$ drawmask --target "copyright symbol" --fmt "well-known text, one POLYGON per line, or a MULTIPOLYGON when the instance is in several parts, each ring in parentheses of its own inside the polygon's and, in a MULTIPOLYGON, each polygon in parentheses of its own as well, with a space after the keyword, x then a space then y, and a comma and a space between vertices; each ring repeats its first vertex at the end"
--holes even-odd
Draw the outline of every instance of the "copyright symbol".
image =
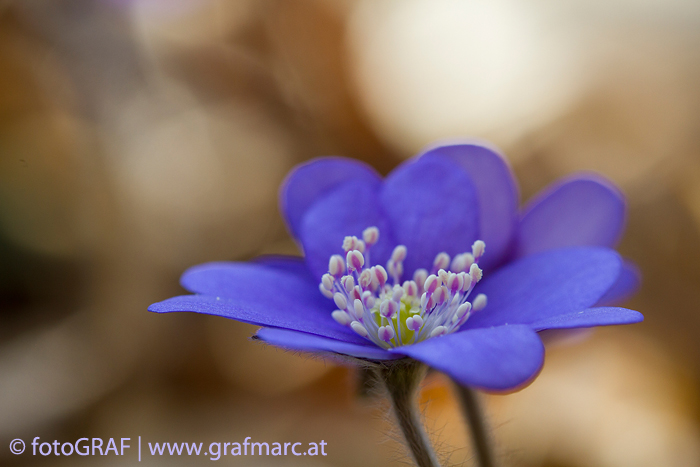
POLYGON ((25 444, 23 440, 19 439, 14 439, 10 444, 10 450, 13 454, 18 455, 23 453, 25 449, 25 444))

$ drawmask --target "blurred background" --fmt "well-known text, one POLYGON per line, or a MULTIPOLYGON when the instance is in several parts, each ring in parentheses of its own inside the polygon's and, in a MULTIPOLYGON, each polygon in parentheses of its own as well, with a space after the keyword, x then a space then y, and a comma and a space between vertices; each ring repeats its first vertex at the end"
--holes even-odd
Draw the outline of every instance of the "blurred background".
MULTIPOLYGON (((641 292, 627 304, 647 316, 642 325, 597 330, 580 339, 551 343, 543 372, 532 385, 517 394, 484 396, 501 464, 531 467, 700 466, 700 340, 700 3, 695 0, 471 0, 0 0, 0 463, 10 466, 131 465, 135 459, 13 456, 6 445, 14 438, 73 441, 81 437, 128 437, 161 442, 234 442, 249 436, 258 441, 327 441, 327 458, 235 458, 236 465, 332 466, 405 465, 405 451, 394 435, 382 398, 358 395, 358 373, 331 362, 303 357, 249 342, 254 327, 219 318, 190 314, 154 315, 145 311, 149 304, 179 293, 178 276, 189 266, 211 260, 245 260, 263 253, 298 253, 277 211, 277 187, 292 165, 320 155, 341 155, 363 160, 385 173, 436 139, 471 135, 492 141, 507 154, 519 178, 523 201, 560 176, 579 170, 596 170, 616 181, 629 197, 629 220, 620 251, 639 264, 645 277, 641 292)), ((427 426, 448 465, 476 465, 451 387, 443 376, 430 375, 422 392, 427 426)), ((209 459, 144 457, 144 465, 200 465, 209 459)))

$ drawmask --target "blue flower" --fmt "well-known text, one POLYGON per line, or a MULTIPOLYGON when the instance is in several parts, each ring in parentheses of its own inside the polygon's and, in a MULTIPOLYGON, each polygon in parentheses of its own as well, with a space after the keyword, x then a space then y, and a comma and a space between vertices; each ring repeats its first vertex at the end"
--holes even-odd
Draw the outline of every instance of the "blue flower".
POLYGON ((633 323, 644 319, 639 312, 607 305, 628 296, 638 285, 637 269, 612 250, 622 233, 625 221, 625 200, 609 181, 589 173, 558 181, 520 210, 518 188, 508 164, 496 151, 483 145, 463 144, 435 147, 399 166, 384 179, 368 166, 357 161, 334 157, 317 159, 293 169, 282 186, 280 203, 288 228, 303 250, 306 258, 276 257, 260 258, 250 263, 218 262, 193 267, 183 274, 180 284, 194 294, 176 297, 151 305, 150 312, 188 311, 216 315, 264 326, 256 335, 263 341, 289 349, 339 354, 372 362, 386 362, 409 357, 444 372, 463 385, 492 390, 509 390, 533 379, 543 365, 544 349, 537 331, 633 323))

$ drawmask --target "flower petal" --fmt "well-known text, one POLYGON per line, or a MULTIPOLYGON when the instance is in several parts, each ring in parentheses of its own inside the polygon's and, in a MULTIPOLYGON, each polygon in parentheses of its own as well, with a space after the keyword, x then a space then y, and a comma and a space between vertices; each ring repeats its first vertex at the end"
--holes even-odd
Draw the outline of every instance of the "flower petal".
POLYGON ((548 329, 561 329, 584 328, 597 326, 630 324, 640 322, 644 319, 643 315, 639 312, 623 308, 613 307, 597 307, 580 311, 554 316, 548 317, 531 324, 532 328, 537 331, 548 329))
POLYGON ((342 326, 333 320, 329 312, 316 308, 304 306, 294 302, 287 303, 282 306, 274 307, 270 306, 270 301, 263 300, 235 299, 205 295, 186 295, 171 298, 151 305, 148 310, 154 312, 162 313, 171 312, 193 312, 219 316, 258 325, 276 327, 306 332, 352 343, 364 343, 363 339, 348 328, 342 326))
POLYGON ((542 367, 544 358, 544 346, 536 333, 526 326, 510 325, 491 328, 474 329, 429 339, 418 344, 396 348, 391 351, 407 355, 447 374, 462 385, 500 391, 514 388, 523 384, 532 379, 542 367))
POLYGON ((360 180, 370 185, 376 190, 381 183, 381 178, 370 166, 355 160, 338 157, 326 157, 312 160, 305 164, 300 165, 291 171, 283 183, 280 192, 280 209, 284 216, 293 236, 299 239, 301 225, 304 215, 311 205, 322 196, 342 184, 352 180, 360 180))
POLYGON ((612 286, 599 301, 597 304, 603 306, 621 303, 632 296, 639 288, 641 283, 641 273, 636 265, 629 261, 623 260, 621 271, 616 281, 612 286))
POLYGON ((258 264, 281 271, 292 273, 299 277, 307 277, 310 282, 317 283, 313 279, 304 260, 304 258, 296 256, 278 255, 264 255, 255 258, 251 261, 255 264, 258 264))
POLYGON ((479 207, 479 216, 480 227, 479 238, 485 242, 487 247, 487 253, 479 265, 487 269, 501 262, 511 246, 517 223, 517 210, 519 202, 519 192, 515 178, 505 158, 494 149, 478 144, 456 144, 436 147, 428 150, 420 157, 442 157, 447 158, 457 164, 468 174, 476 189, 479 207))
POLYGON ((370 343, 366 344, 351 343, 327 338, 305 333, 281 329, 268 328, 264 328, 258 331, 256 337, 270 344, 276 345, 288 349, 311 352, 325 351, 360 358, 374 360, 387 360, 401 358, 401 356, 392 354, 370 343))
POLYGON ((378 202, 377 195, 378 187, 373 183, 358 179, 346 183, 323 195, 307 210, 303 217, 299 238, 303 247, 307 264, 314 278, 318 281, 324 273, 328 271, 328 262, 331 255, 343 253, 342 244, 345 236, 354 235, 361 238, 363 230, 371 226, 377 226, 380 231, 379 241, 371 249, 371 260, 373 264, 381 264, 387 260, 394 245, 392 238, 390 225, 378 202))
POLYGON ((474 293, 485 293, 488 298, 488 304, 484 310, 473 313, 463 328, 487 327, 508 324, 530 324, 550 317, 578 311, 594 306, 617 279, 621 265, 621 258, 614 250, 596 247, 571 247, 546 252, 526 257, 516 261, 488 276, 477 287, 474 293))
POLYGON ((286 265, 287 269, 280 269, 281 263, 277 261, 269 265, 262 263, 220 262, 206 263, 189 268, 181 277, 180 282, 183 287, 193 293, 237 299, 256 301, 279 310, 291 303, 314 307, 329 313, 333 310, 333 304, 319 292, 318 283, 312 280, 308 272, 304 269, 298 268, 292 273, 292 263, 286 265), (269 266, 274 263, 277 267, 269 266))
POLYGON ((456 254, 471 250, 472 243, 477 239, 479 231, 479 207, 474 186, 468 175, 454 163, 440 158, 426 158, 403 164, 392 172, 386 180, 380 198, 385 211, 390 220, 396 242, 407 247, 408 255, 404 264, 405 277, 409 277, 416 268, 430 268, 436 255, 444 250, 452 256, 456 254))
POLYGON ((626 207, 623 195, 612 183, 601 177, 593 175, 580 175, 574 178, 569 178, 546 189, 526 206, 518 230, 518 240, 516 256, 520 257, 556 248, 571 246, 598 246, 613 247, 619 239, 623 231, 626 215, 626 207))

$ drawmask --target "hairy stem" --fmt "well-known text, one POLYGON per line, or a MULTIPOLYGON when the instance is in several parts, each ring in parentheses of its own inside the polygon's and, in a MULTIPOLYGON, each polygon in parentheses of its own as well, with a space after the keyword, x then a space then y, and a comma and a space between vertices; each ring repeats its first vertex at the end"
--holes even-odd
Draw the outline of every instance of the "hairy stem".
POLYGON ((465 415, 471 431, 472 441, 480 467, 495 467, 494 457, 491 448, 487 427, 476 391, 468 387, 457 384, 456 385, 465 415))
POLYGON ((403 434, 416 462, 419 467, 439 467, 439 462, 422 427, 419 414, 417 400, 417 391, 426 371, 425 366, 419 362, 411 361, 404 363, 399 363, 384 367, 379 370, 379 375, 384 382, 391 398, 393 408, 403 434))

